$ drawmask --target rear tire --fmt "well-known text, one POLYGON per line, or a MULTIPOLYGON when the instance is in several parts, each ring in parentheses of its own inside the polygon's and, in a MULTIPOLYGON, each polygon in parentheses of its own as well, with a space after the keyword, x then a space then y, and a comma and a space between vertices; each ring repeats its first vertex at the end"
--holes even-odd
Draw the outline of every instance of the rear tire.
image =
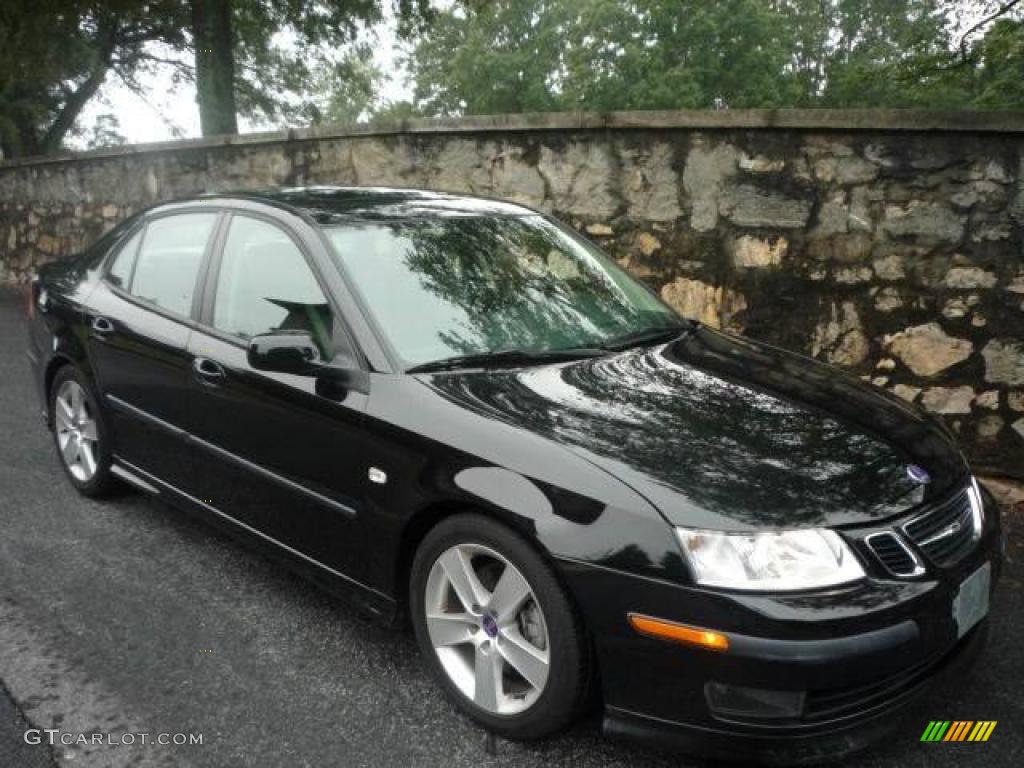
POLYGON ((419 648, 443 688, 460 709, 485 728, 510 740, 529 740, 547 736, 567 726, 584 703, 590 681, 589 647, 583 626, 568 595, 545 560, 524 538, 493 520, 477 514, 462 514, 445 519, 427 534, 415 554, 410 577, 410 610, 419 648))
POLYGON ((104 412, 94 391, 84 375, 72 365, 66 365, 57 371, 50 389, 50 412, 53 424, 52 433, 59 460, 67 478, 75 489, 83 495, 94 497, 104 495, 112 488, 115 478, 110 474, 111 458, 110 434, 104 412))

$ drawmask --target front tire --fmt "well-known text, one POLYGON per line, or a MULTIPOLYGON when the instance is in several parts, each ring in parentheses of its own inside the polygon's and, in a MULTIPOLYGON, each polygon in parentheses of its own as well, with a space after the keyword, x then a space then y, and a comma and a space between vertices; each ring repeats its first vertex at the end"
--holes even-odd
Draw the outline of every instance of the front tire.
POLYGON ((109 490, 113 482, 110 471, 111 459, 110 440, 104 413, 93 390, 83 375, 70 364, 57 371, 51 386, 50 406, 53 423, 53 437, 59 460, 71 484, 84 496, 101 496, 109 490))
POLYGON ((590 675, 588 646, 582 625, 569 598, 545 560, 523 538, 501 524, 480 515, 462 514, 444 520, 428 533, 418 549, 412 567, 410 583, 410 607, 419 648, 446 692, 464 712, 488 730, 513 740, 537 739, 566 727, 584 702, 590 675))

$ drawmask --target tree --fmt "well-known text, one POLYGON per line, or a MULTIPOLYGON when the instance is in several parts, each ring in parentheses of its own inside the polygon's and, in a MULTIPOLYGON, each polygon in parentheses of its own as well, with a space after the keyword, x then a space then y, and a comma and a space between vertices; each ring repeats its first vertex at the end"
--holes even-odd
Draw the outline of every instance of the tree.
POLYGON ((764 0, 725 0, 713 3, 695 0, 496 0, 458 4, 442 14, 411 56, 410 63, 416 84, 416 100, 422 109, 443 114, 560 109, 627 109, 732 106, 777 106, 794 102, 800 95, 795 79, 786 70, 793 46, 786 19, 764 0))
POLYGON ((1024 107, 1024 21, 1005 18, 995 23, 977 47, 976 54, 979 60, 973 105, 980 108, 998 108, 1010 104, 1024 107))
POLYGON ((177 0, 153 0, 144 6, 130 0, 110 0, 101 3, 84 0, 8 0, 0 6, 0 149, 5 157, 58 152, 86 103, 93 98, 111 71, 131 83, 139 70, 159 63, 161 58, 150 49, 153 41, 162 41, 172 48, 185 46, 187 24, 177 0))
POLYGON ((538 111, 564 108, 564 101, 558 97, 555 78, 559 75, 560 16, 566 13, 566 4, 553 0, 483 0, 458 4, 439 14, 434 25, 420 40, 408 62, 415 82, 415 104, 426 114, 492 113, 538 111))
POLYGON ((926 106, 937 108, 953 106, 964 97, 944 78, 924 75, 923 65, 950 55, 952 32, 938 0, 832 0, 833 41, 827 53, 825 86, 821 96, 822 106, 836 107, 879 106, 926 106))
MULTIPOLYGON (((372 114, 398 119, 414 115, 446 115, 561 110, 811 106, 839 107, 1024 108, 1021 73, 1024 0, 539 0, 455 0, 435 14, 429 0, 109 0, 8 0, 0 5, 0 151, 6 157, 59 151, 85 106, 110 77, 141 94, 144 73, 168 67, 177 82, 196 88, 203 134, 236 132, 239 115, 261 123, 353 122, 372 114), (413 101, 382 105, 377 94, 382 76, 374 67, 365 32, 382 20, 390 2, 403 40, 415 40, 407 60, 415 86, 413 101)), ((108 125, 96 141, 114 140, 108 125)))
POLYGON ((320 103, 311 104, 311 121, 315 124, 323 123, 342 125, 350 125, 375 114, 384 106, 380 101, 378 95, 383 78, 383 74, 373 61, 373 50, 368 44, 357 44, 337 61, 320 68, 313 90, 313 94, 321 94, 320 103))
MULTIPOLYGON (((204 134, 235 131, 234 115, 238 113, 264 121, 315 122, 322 116, 322 94, 314 85, 330 82, 336 90, 350 90, 349 96, 357 101, 374 74, 365 68, 366 50, 356 43, 360 31, 382 21, 386 0, 192 0, 197 95, 204 134), (354 79, 345 82, 346 74, 354 79)), ((433 16, 429 0, 389 0, 397 19, 399 36, 407 36, 420 29, 433 16)))
POLYGON ((1021 7, 1023 0, 942 0, 946 14, 955 18, 969 17, 971 19, 964 25, 956 48, 964 61, 969 59, 973 39, 993 23, 1003 19, 1020 18, 1021 7))
POLYGON ((191 5, 192 36, 195 53, 195 80, 202 135, 237 133, 236 104, 235 98, 234 41, 232 31, 232 0, 192 0, 191 5))
POLYGON ((999 78, 1000 58, 1013 55, 1008 24, 1019 22, 1024 0, 722 0, 712 3, 699 0, 464 0, 446 9, 410 53, 409 66, 415 82, 414 108, 428 114, 460 114, 578 109, 619 109, 801 106, 856 107, 1024 108, 1010 77, 999 78))
MULTIPOLYGON (((335 90, 347 86, 342 81, 350 46, 361 29, 380 20, 386 0, 148 0, 8 0, 0 5, 0 152, 7 157, 59 152, 83 108, 111 75, 142 96, 141 75, 158 67, 169 68, 178 82, 196 86, 203 134, 235 132, 238 113, 262 121, 309 122, 317 115, 316 97, 310 86, 321 71, 332 71, 335 90)), ((428 0, 392 0, 401 34, 410 34, 431 15, 428 0)))
POLYGON ((102 113, 97 116, 93 124, 88 127, 77 127, 72 132, 83 141, 88 149, 97 149, 118 146, 125 144, 127 139, 121 134, 120 122, 115 113, 102 113))

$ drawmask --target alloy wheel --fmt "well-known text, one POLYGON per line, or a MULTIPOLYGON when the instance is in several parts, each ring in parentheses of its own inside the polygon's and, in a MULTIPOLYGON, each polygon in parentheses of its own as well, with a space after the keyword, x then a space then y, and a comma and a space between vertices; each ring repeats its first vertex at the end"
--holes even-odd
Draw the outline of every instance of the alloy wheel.
POLYGON ((429 638, 445 672, 457 688, 477 706, 491 714, 512 715, 525 711, 535 703, 544 690, 550 671, 550 641, 544 615, 531 587, 518 569, 499 553, 483 545, 466 543, 450 547, 435 560, 427 579, 424 604, 429 638))
POLYGON ((80 482, 85 483, 92 479, 97 470, 99 455, 99 437, 96 419, 91 412, 86 394, 81 385, 71 379, 61 385, 55 400, 55 425, 58 445, 63 462, 73 477, 80 482))

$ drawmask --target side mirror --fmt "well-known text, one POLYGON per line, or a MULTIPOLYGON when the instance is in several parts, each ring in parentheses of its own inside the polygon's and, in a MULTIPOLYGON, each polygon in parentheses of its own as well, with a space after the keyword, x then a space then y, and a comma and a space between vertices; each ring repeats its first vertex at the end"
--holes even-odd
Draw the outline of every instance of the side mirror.
POLYGON ((350 389, 363 392, 369 392, 369 377, 354 360, 328 362, 324 360, 311 335, 303 331, 278 331, 271 333, 258 335, 251 338, 247 353, 248 362, 252 369, 318 378, 318 392, 321 387, 330 394, 336 389, 346 390, 350 389))
POLYGON ((318 375, 325 366, 319 350, 310 335, 304 332, 288 332, 284 331, 258 335, 250 340, 247 356, 250 367, 259 370, 308 376, 318 375))

